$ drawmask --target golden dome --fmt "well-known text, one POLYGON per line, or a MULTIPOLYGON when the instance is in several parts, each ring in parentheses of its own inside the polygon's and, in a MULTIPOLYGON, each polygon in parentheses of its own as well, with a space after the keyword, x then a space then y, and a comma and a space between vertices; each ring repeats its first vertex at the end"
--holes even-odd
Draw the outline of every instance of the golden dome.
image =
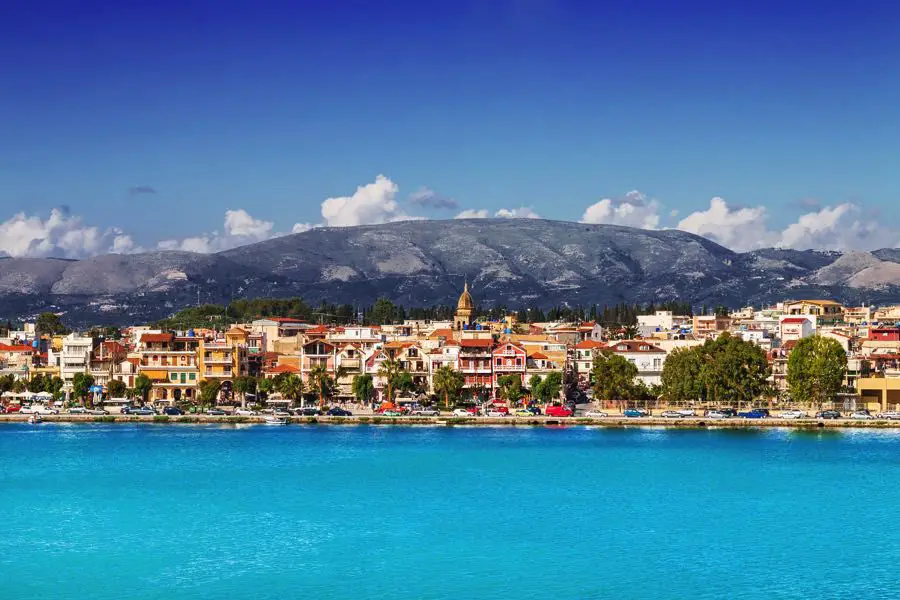
POLYGON ((462 294, 459 299, 457 306, 457 310, 467 310, 471 311, 475 309, 474 301, 471 295, 468 290, 468 286, 466 281, 462 294))

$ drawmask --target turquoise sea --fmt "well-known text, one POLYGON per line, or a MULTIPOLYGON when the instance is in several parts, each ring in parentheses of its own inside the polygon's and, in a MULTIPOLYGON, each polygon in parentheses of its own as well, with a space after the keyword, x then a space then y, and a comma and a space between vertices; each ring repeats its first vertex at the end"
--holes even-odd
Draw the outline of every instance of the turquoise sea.
POLYGON ((900 433, 889 431, 710 430, 345 426, 223 426, 219 425, 0 424, 0 598, 302 598, 548 598, 683 599, 897 598, 900 594, 900 537, 896 529, 900 498, 900 433))

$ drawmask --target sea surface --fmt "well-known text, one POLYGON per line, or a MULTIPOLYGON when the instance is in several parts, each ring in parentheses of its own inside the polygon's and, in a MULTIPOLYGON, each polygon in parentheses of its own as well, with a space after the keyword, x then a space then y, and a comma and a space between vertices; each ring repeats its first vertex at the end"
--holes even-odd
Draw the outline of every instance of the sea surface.
POLYGON ((900 433, 889 431, 708 430, 457 427, 67 424, 0 424, 0 598, 178 599, 182 598, 475 599, 528 598, 697 599, 899 598, 900 590, 900 433))

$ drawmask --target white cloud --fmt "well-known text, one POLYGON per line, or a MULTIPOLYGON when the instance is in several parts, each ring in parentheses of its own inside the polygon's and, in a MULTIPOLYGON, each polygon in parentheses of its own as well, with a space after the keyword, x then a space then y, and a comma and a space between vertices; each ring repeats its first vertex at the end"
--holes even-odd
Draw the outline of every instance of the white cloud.
POLYGON ((271 232, 274 226, 272 222, 257 219, 253 217, 244 209, 230 210, 225 211, 223 226, 223 233, 215 232, 190 237, 179 240, 170 239, 161 241, 157 244, 157 248, 163 250, 177 250, 201 253, 208 253, 217 252, 244 245, 266 240, 283 234, 271 232))
POLYGON ((466 209, 461 212, 454 217, 456 219, 481 219, 488 218, 489 212, 485 209, 466 209))
POLYGON ((315 226, 309 223, 295 223, 292 229, 292 233, 296 234, 297 233, 302 233, 310 230, 315 226))
POLYGON ((116 229, 112 244, 108 250, 109 253, 120 254, 128 254, 142 251, 142 249, 134 243, 133 238, 129 235, 124 233, 116 229))
POLYGON ((46 219, 36 215, 28 216, 23 212, 17 214, 0 224, 0 253, 14 257, 34 257, 57 256, 76 258, 92 255, 106 250, 114 234, 113 230, 101 231, 98 227, 84 225, 80 217, 70 215, 64 209, 52 209, 49 215, 46 219))
POLYGON ((582 216, 580 222, 594 224, 610 224, 636 227, 646 229, 658 229, 660 218, 660 205, 656 200, 650 199, 640 192, 632 191, 626 194, 624 198, 617 200, 605 198, 587 207, 582 216))
POLYGON ((374 182, 358 187, 355 193, 351 196, 328 198, 321 203, 321 212, 325 225, 332 226, 350 226, 376 224, 412 219, 409 215, 405 214, 395 199, 399 190, 398 186, 385 176, 379 174, 374 182))
POLYGON ((535 212, 529 207, 521 207, 510 209, 501 208, 493 215, 497 218, 522 218, 537 219, 541 218, 540 215, 535 212))
POLYGON ((236 210, 227 210, 225 214, 224 229, 226 236, 234 236, 251 238, 254 240, 261 240, 270 237, 274 224, 271 222, 253 218, 243 209, 236 210))
POLYGON ((802 215, 795 221, 782 230, 771 230, 768 225, 768 211, 764 206, 731 208, 723 198, 712 198, 709 209, 692 213, 680 221, 676 228, 706 237, 736 251, 743 251, 768 247, 776 247, 796 249, 825 249, 841 251, 878 248, 897 245, 896 235, 887 228, 871 220, 863 220, 860 207, 850 203, 829 206, 802 215))
POLYGON ((706 210, 692 213, 680 221, 677 226, 678 229, 706 237, 733 250, 742 250, 772 246, 777 239, 777 234, 769 231, 766 225, 767 215, 766 207, 761 206, 750 208, 731 208, 723 198, 715 197, 710 200, 710 207, 706 210))
MULTIPOLYGON (((493 215, 494 218, 502 218, 507 219, 520 218, 539 219, 541 216, 528 207, 520 207, 511 209, 502 208, 496 211, 493 215)), ((465 209, 454 217, 456 219, 483 219, 491 217, 490 212, 486 209, 465 209)))

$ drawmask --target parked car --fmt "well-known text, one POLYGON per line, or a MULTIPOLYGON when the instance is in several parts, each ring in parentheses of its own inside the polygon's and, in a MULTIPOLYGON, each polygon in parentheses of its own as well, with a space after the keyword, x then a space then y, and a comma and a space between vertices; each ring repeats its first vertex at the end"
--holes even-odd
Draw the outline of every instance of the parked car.
POLYGON ((750 419, 761 419, 770 417, 769 411, 766 409, 755 408, 748 411, 740 412, 737 415, 738 417, 750 419))
POLYGON ((517 409, 514 413, 514 416, 519 417, 527 417, 529 418, 534 416, 532 412, 525 408, 519 408, 521 409, 517 409))
POLYGON ((340 407, 331 407, 326 413, 326 415, 330 416, 343 417, 347 417, 352 416, 352 412, 348 410, 344 409, 340 407))
POLYGON ((780 413, 780 418, 785 419, 793 419, 808 418, 808 414, 801 410, 792 409, 794 410, 785 410, 780 413))
POLYGON ((95 416, 101 416, 110 414, 108 410, 101 408, 95 407, 87 410, 87 414, 95 416))
POLYGON ((591 410, 584 413, 584 416, 588 418, 603 418, 608 417, 608 413, 602 411, 596 410, 591 410))
POLYGON ((643 410, 639 409, 632 408, 630 409, 626 409, 623 413, 624 416, 630 418, 635 418, 646 417, 650 414, 643 410))
POLYGON ((725 408, 721 408, 717 410, 722 413, 727 417, 730 418, 737 417, 737 415, 738 411, 733 408, 727 407, 725 408))
POLYGON ((825 419, 838 419, 842 418, 841 412, 834 410, 823 410, 815 414, 816 418, 825 419))
POLYGON ((541 408, 537 406, 530 406, 525 408, 525 410, 529 411, 532 415, 537 416, 541 416, 542 412, 541 408))
POLYGON ((436 409, 432 408, 416 407, 411 410, 410 414, 417 416, 440 416, 440 411, 436 409))
POLYGON ((662 412, 659 416, 665 418, 682 418, 685 416, 679 411, 671 410, 667 410, 662 412))
POLYGON ((462 408, 455 408, 452 412, 453 417, 469 417, 474 416, 468 409, 462 408))
POLYGON ((504 411, 497 408, 492 408, 487 410, 486 416, 491 417, 506 417, 511 415, 508 410, 504 411))
POLYGON ((900 412, 896 411, 888 411, 882 412, 877 414, 877 418, 881 419, 894 420, 900 420, 900 412))
POLYGON ((574 412, 569 408, 565 406, 550 406, 546 408, 545 413, 547 416, 556 417, 569 417, 573 416, 574 412))
POLYGON ((22 407, 20 404, 10 404, 5 407, 5 413, 10 414, 17 413, 21 411, 22 407))
MULTIPOLYGON (((285 418, 293 416, 291 412, 287 410, 282 408, 278 408, 278 409, 273 410, 272 416, 279 418, 285 418)), ((314 409, 317 411, 313 414, 319 415, 318 409, 314 409)), ((301 414, 297 410, 294 414, 301 414)))
POLYGON ((856 411, 852 413, 849 417, 850 419, 859 420, 873 420, 875 417, 866 410, 859 410, 861 411, 856 411))
POLYGON ((48 406, 42 405, 32 405, 32 413, 40 415, 55 415, 59 414, 59 410, 48 406))
POLYGON ((69 414, 88 414, 88 409, 83 406, 76 406, 69 408, 66 412, 69 414))
POLYGON ((258 415, 258 412, 247 408, 236 408, 232 414, 236 416, 251 416, 258 415))
POLYGON ((692 409, 679 409, 674 412, 680 413, 678 414, 682 417, 694 417, 696 414, 694 410, 692 409))
POLYGON ((223 416, 227 415, 226 411, 216 408, 206 409, 205 414, 209 416, 223 416))
POLYGON ((177 407, 172 406, 168 406, 162 409, 162 414, 164 415, 171 416, 175 416, 184 415, 184 411, 177 407))
POLYGON ((139 407, 131 406, 126 406, 121 409, 122 414, 132 415, 137 416, 151 416, 156 414, 150 407, 143 406, 139 407))
POLYGON ((729 417, 729 415, 723 411, 719 410, 706 410, 705 417, 712 419, 724 419, 729 417))
POLYGON ((405 414, 402 411, 393 409, 389 409, 387 410, 386 410, 381 413, 383 416, 390 417, 401 417, 405 414))

